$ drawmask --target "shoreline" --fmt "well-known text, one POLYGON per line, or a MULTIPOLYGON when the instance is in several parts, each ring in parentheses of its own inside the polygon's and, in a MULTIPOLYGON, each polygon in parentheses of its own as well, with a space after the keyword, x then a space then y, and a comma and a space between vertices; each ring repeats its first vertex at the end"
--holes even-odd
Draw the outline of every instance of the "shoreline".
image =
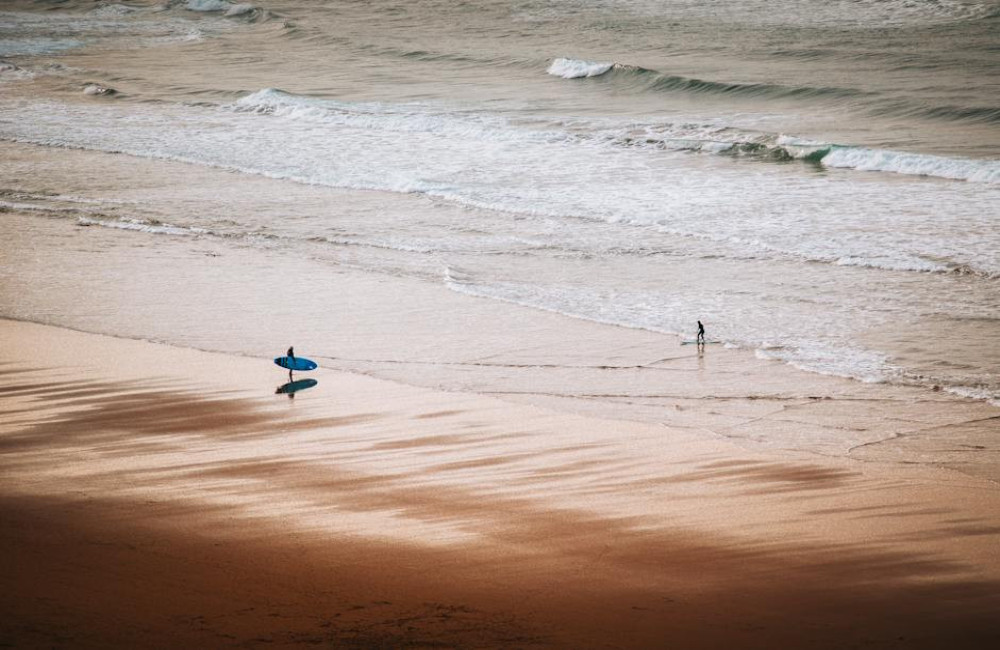
MULTIPOLYGON (((994 432, 1000 406, 918 387, 873 384, 800 370, 782 361, 759 359, 753 351, 710 346, 702 355, 673 336, 576 319, 553 312, 459 293, 426 278, 375 272, 366 266, 352 267, 353 250, 320 245, 301 250, 196 237, 177 237, 111 228, 88 227, 83 238, 67 220, 94 208, 83 201, 33 214, 17 208, 3 214, 11 239, 5 250, 5 316, 26 321, 45 319, 80 332, 108 332, 126 339, 161 341, 181 348, 218 350, 255 359, 290 344, 327 367, 452 393, 487 395, 574 414, 684 428, 698 435, 727 440, 751 450, 780 449, 866 461, 931 464, 1000 482, 1000 465, 989 458, 1000 451, 994 432), (80 301, 81 268, 88 270, 87 301, 80 301), (836 405, 851 402, 851 412, 836 405)), ((77 151, 53 153, 39 147, 1 143, 17 170, 32 170, 85 201, 92 191, 84 170, 102 168, 107 177, 92 199, 115 218, 152 218, 171 205, 174 186, 185 186, 184 200, 222 221, 288 200, 285 182, 175 164, 77 151)), ((296 215, 306 222, 324 221, 329 204, 336 204, 346 228, 369 215, 371 196, 327 188, 296 186, 296 215)), ((378 195, 388 212, 406 214, 413 210, 453 210, 414 197, 378 195)))
POLYGON ((747 449, 688 428, 589 417, 475 395, 436 391, 320 368, 317 386, 290 399, 273 391, 285 375, 267 360, 236 357, 3 320, 4 364, 0 369, 3 550, 12 570, 4 572, 0 641, 22 647, 237 646, 627 648, 794 645, 831 648, 860 643, 878 647, 946 648, 962 642, 984 646, 1000 638, 1000 561, 994 553, 1000 498, 995 483, 932 467, 820 457, 774 449, 747 449))
POLYGON ((612 650, 935 649, 1000 647, 1000 135, 991 84, 998 85, 996 11, 955 2, 723 3, 362 3, 12 0, 0 14, 0 585, 0 648, 77 649, 612 650), (290 348, 319 367, 294 374, 271 361, 290 348), (723 345, 684 345, 699 329, 723 345))
MULTIPOLYGON (((344 369, 379 373, 411 383, 477 392, 484 380, 465 387, 456 373, 428 377, 377 366, 417 361, 450 363, 498 356, 540 365, 547 363, 546 346, 555 346, 580 365, 611 367, 619 361, 604 351, 644 345, 643 355, 627 356, 625 363, 642 366, 676 354, 674 335, 662 333, 676 328, 586 319, 509 296, 480 294, 478 285, 463 286, 461 267, 480 243, 460 241, 414 253, 379 240, 375 233, 395 229, 391 219, 370 223, 373 211, 421 221, 446 231, 463 222, 465 209, 423 197, 307 185, 176 162, 0 141, 13 171, 31 175, 5 191, 15 202, 1 205, 14 239, 8 250, 10 296, 24 296, 22 311, 13 300, 3 315, 37 322, 39 313, 58 314, 49 324, 134 338, 152 338, 191 347, 258 356, 268 351, 277 337, 307 338, 344 369), (76 308, 75 295, 80 264, 110 275, 123 267, 150 277, 128 278, 115 296, 109 288, 95 292, 101 300, 83 310, 76 308), (455 314, 503 341, 485 342, 447 320, 427 313, 428 306, 455 314), (234 331, 235 336, 216 336, 248 313, 236 305, 250 304, 249 315, 266 319, 268 331, 234 331), (89 247, 114 258, 105 262, 92 260, 68 240, 85 237, 89 247), (584 356, 549 329, 594 341, 584 356), (175 313, 189 309, 198 314, 220 314, 218 321, 186 322, 175 313), (294 221, 275 208, 286 203, 290 191, 297 197, 294 221), (118 322, 96 319, 96 313, 114 309, 131 314, 118 322), (162 292, 172 301, 173 313, 156 313, 164 307, 148 297, 162 292), (95 188, 87 170, 105 167, 106 181, 95 188), (396 327, 391 339, 407 342, 400 346, 370 333, 396 327), (516 354, 537 340, 538 360, 516 354), (33 176, 45 177, 61 194, 40 188, 33 176), (211 301, 189 295, 190 286, 214 294, 211 301), (346 337, 353 340, 347 350, 326 344, 346 337), (460 280, 446 280, 452 269, 443 263, 456 263, 460 280), (275 310, 273 304, 285 300, 301 305, 275 310), (36 289, 42 279, 62 291, 36 289), (391 321, 405 318, 415 326, 406 329, 391 321), (396 313, 384 306, 386 300, 404 308, 396 313), (330 205, 337 205, 337 219, 328 218, 330 205), (157 321, 169 321, 181 327, 162 328, 157 321), (270 277, 259 270, 261 264, 274 270, 270 277), (46 251, 49 258, 21 254, 46 251), (174 196, 177 185, 185 188, 182 198, 174 196), (151 315, 131 315, 140 307, 151 315)), ((970 363, 987 367, 1000 360, 991 352, 992 330, 970 322, 920 319, 861 331, 860 350, 830 349, 831 361, 845 356, 910 357, 899 369, 906 377, 924 377, 913 385, 888 380, 879 386, 920 390, 924 380, 959 398, 988 401, 990 380, 976 388, 963 373, 970 363)), ((735 350, 756 360, 745 367, 765 376, 771 363, 783 364, 789 376, 825 392, 839 379, 867 383, 864 363, 845 376, 835 363, 830 372, 800 369, 795 358, 767 359, 762 347, 735 350)), ((517 256, 494 263, 480 259, 484 277, 520 286, 532 277, 517 270, 517 256)), ((536 270, 572 287, 580 270, 569 259, 564 270, 542 266, 536 270)), ((658 270, 671 276, 695 272, 697 267, 681 263, 658 270)), ((799 273, 776 258, 773 282, 781 284, 782 273, 799 273)), ((868 276, 864 270, 845 269, 859 292, 867 285, 854 275, 868 276)), ((713 271, 712 280, 724 290, 730 287, 725 272, 713 271)), ((735 275, 758 272, 753 267, 722 267, 735 275)), ((978 301, 989 304, 990 290, 979 287, 978 301)), ((485 224, 485 229, 510 227, 498 221, 485 224)), ((908 284, 912 273, 891 280, 908 284)), ((927 276, 923 280, 938 284, 943 278, 927 276)), ((880 366, 875 374, 892 373, 880 366)))

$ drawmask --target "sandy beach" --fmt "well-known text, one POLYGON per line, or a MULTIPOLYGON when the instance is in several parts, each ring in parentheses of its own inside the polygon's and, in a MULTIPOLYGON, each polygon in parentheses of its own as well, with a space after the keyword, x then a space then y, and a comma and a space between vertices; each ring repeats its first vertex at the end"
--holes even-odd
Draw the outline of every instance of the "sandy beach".
POLYGON ((848 648, 961 650, 1000 647, 1000 0, 364 0, 6 0, 0 7, 0 649, 243 648, 662 650, 848 648), (290 347, 319 368, 293 377, 271 361, 290 347), (709 344, 690 344, 703 323, 709 344))
MULTIPOLYGON (((444 393, 326 369, 314 374, 319 384, 290 398, 274 392, 286 377, 267 360, 219 355, 11 321, 2 321, 2 571, 0 643, 7 647, 705 648, 988 647, 1000 638, 999 492, 995 481, 941 467, 748 448, 686 428, 596 418, 466 394, 444 393)), ((859 424, 866 417, 849 399, 825 399, 828 417, 859 424)), ((950 400, 935 415, 976 407, 977 402, 950 400)))

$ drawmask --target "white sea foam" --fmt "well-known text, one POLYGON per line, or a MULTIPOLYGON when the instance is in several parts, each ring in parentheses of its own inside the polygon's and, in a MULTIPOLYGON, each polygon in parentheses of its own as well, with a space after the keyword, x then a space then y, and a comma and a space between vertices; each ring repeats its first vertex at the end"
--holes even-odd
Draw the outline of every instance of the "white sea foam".
POLYGON ((842 266, 855 266, 878 269, 926 272, 947 272, 951 270, 948 266, 927 261, 919 260, 902 260, 884 256, 868 258, 852 256, 844 256, 835 260, 835 264, 842 266))
POLYGON ((594 62, 565 58, 555 58, 547 69, 548 74, 566 79, 600 76, 608 72, 614 67, 614 63, 594 62))
POLYGON ((706 153, 806 160, 830 167, 939 177, 947 179, 1000 184, 1000 161, 964 159, 836 145, 783 135, 775 136, 761 133, 743 132, 725 126, 702 124, 633 124, 611 128, 574 122, 570 131, 538 130, 515 132, 510 122, 495 116, 459 114, 435 111, 418 105, 353 104, 299 96, 269 87, 247 95, 232 104, 234 110, 271 114, 291 119, 316 121, 361 127, 412 132, 430 132, 481 137, 497 141, 516 139, 555 142, 574 141, 599 142, 644 148, 695 151, 706 153))
POLYGON ((479 138, 497 141, 528 138, 537 139, 545 136, 512 131, 507 120, 487 114, 456 114, 416 104, 351 103, 295 95, 273 88, 266 88, 247 95, 224 108, 229 110, 270 115, 294 121, 390 132, 444 135, 467 138, 479 138))
POLYGON ((195 236, 207 234, 211 234, 211 231, 202 228, 192 227, 180 227, 165 223, 152 223, 147 221, 134 219, 110 220, 85 217, 79 217, 77 221, 80 226, 96 226, 124 230, 129 230, 155 234, 161 234, 177 236, 195 236))
MULTIPOLYGON (((626 143, 633 146, 673 148, 708 153, 778 159, 792 159, 812 162, 826 167, 933 177, 944 179, 995 184, 1000 183, 1000 161, 957 158, 833 144, 813 141, 782 135, 776 138, 763 134, 741 133, 730 130, 726 133, 710 133, 689 135, 680 131, 664 131, 657 137, 648 137, 644 140, 629 136, 626 143)), ((614 137, 609 140, 622 142, 622 138, 614 137)))
POLYGON ((226 0, 188 0, 185 6, 187 10, 202 12, 223 12, 227 11, 232 7, 231 3, 226 0))
POLYGON ((801 340, 789 345, 774 345, 763 342, 750 345, 758 358, 781 361, 799 369, 820 374, 854 379, 867 383, 882 383, 891 382, 898 373, 898 368, 890 364, 886 355, 878 352, 858 348, 845 344, 836 346, 818 341, 801 340))
POLYGON ((0 81, 20 81, 33 79, 36 76, 34 72, 24 69, 12 63, 5 61, 0 61, 0 81))
POLYGON ((226 0, 188 0, 185 8, 192 11, 208 13, 216 12, 220 12, 227 17, 237 17, 252 14, 258 10, 256 6, 249 3, 233 3, 226 0))
POLYGON ((1000 406, 1000 394, 993 390, 983 387, 955 386, 945 386, 944 389, 951 394, 970 399, 979 400, 984 400, 995 406, 1000 406))
MULTIPOLYGON (((451 113, 444 109, 409 105, 357 104, 299 97, 270 89, 253 93, 224 110, 186 108, 127 111, 117 120, 87 114, 85 107, 37 106, 28 114, 14 107, 7 111, 10 121, 0 125, 0 136, 48 144, 86 147, 214 166, 300 182, 348 188, 424 194, 475 208, 556 219, 568 216, 625 225, 630 224, 720 243, 753 257, 793 258, 877 269, 949 273, 964 269, 986 276, 1000 272, 989 233, 994 190, 963 191, 964 199, 949 191, 954 210, 939 201, 943 188, 917 181, 887 186, 852 182, 842 175, 832 178, 788 174, 786 166, 761 167, 761 173, 748 177, 741 168, 722 163, 689 165, 679 159, 664 167, 655 158, 667 154, 611 147, 603 136, 607 125, 576 121, 571 128, 551 121, 545 131, 487 114, 451 113), (898 232, 900 215, 919 214, 933 203, 941 228, 933 237, 898 232), (809 214, 810 229, 802 230, 802 214, 809 214), (720 202, 720 193, 735 197, 720 202)), ((677 130, 689 136, 695 126, 677 130)), ((734 135, 723 129, 715 137, 734 135)))
POLYGON ((258 8, 253 5, 248 3, 237 3, 231 5, 226 11, 224 15, 230 17, 241 16, 255 12, 258 8))
POLYGON ((821 160, 824 166, 835 168, 848 168, 864 171, 892 172, 900 174, 930 176, 947 179, 962 180, 987 183, 1000 183, 1000 161, 993 161, 960 159, 929 155, 854 147, 834 147, 821 160))
MULTIPOLYGON (((683 335, 685 326, 695 321, 697 315, 690 312, 692 301, 685 296, 672 302, 666 299, 651 301, 648 295, 626 291, 616 292, 613 296, 575 286, 545 285, 505 282, 485 283, 476 279, 475 274, 446 266, 443 275, 445 286, 458 293, 510 303, 584 320, 622 327, 683 335)), ((800 335, 783 334, 787 339, 779 343, 773 341, 774 329, 756 329, 750 318, 735 329, 732 325, 712 335, 722 338, 727 347, 753 350, 758 358, 780 361, 806 371, 858 380, 868 383, 894 382, 899 375, 899 371, 883 353, 859 348, 844 340, 834 344, 800 335)), ((732 305, 721 306, 720 314, 732 309, 732 305)))
POLYGON ((127 200, 102 198, 98 199, 74 195, 60 194, 39 194, 28 192, 3 192, 3 195, 13 198, 32 201, 70 203, 89 205, 134 205, 137 201, 127 200))
POLYGON ((118 92, 114 89, 100 84, 91 83, 84 85, 83 91, 84 95, 99 96, 113 95, 118 92))
MULTIPOLYGON (((42 205, 17 201, 12 201, 0 200, 0 211, 26 211, 53 214, 63 213, 70 214, 76 214, 80 212, 80 209, 47 205, 42 205)), ((31 198, 33 197, 27 196, 23 198, 31 198)))
POLYGON ((206 32, 194 27, 176 30, 168 34, 160 36, 154 36, 143 39, 143 44, 151 46, 159 46, 180 43, 188 43, 197 42, 205 40, 207 36, 206 32))
POLYGON ((775 141, 775 145, 784 149, 795 159, 805 159, 827 154, 834 145, 827 143, 780 134, 775 141))

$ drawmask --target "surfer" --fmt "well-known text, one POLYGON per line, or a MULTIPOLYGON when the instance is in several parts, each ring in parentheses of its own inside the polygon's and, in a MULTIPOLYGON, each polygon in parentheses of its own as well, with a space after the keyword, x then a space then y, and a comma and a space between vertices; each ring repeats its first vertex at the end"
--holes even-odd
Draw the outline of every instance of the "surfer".
POLYGON ((293 370, 295 362, 294 347, 290 346, 287 351, 288 362, 289 374, 289 381, 292 381, 293 377, 293 370))
POLYGON ((705 330, 702 323, 699 319, 697 322, 698 326, 697 340, 699 344, 705 344, 705 330))

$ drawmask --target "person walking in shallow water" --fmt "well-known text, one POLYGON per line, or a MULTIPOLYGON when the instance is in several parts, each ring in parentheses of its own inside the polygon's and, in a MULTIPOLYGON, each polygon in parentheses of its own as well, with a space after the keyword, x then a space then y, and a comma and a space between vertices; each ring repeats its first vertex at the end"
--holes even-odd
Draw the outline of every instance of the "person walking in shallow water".
POLYGON ((702 323, 699 319, 697 322, 698 326, 698 331, 696 341, 697 339, 698 344, 705 344, 705 330, 702 323))
POLYGON ((290 346, 287 351, 288 362, 289 374, 289 380, 291 381, 293 377, 292 373, 295 360, 294 351, 294 347, 290 346))

